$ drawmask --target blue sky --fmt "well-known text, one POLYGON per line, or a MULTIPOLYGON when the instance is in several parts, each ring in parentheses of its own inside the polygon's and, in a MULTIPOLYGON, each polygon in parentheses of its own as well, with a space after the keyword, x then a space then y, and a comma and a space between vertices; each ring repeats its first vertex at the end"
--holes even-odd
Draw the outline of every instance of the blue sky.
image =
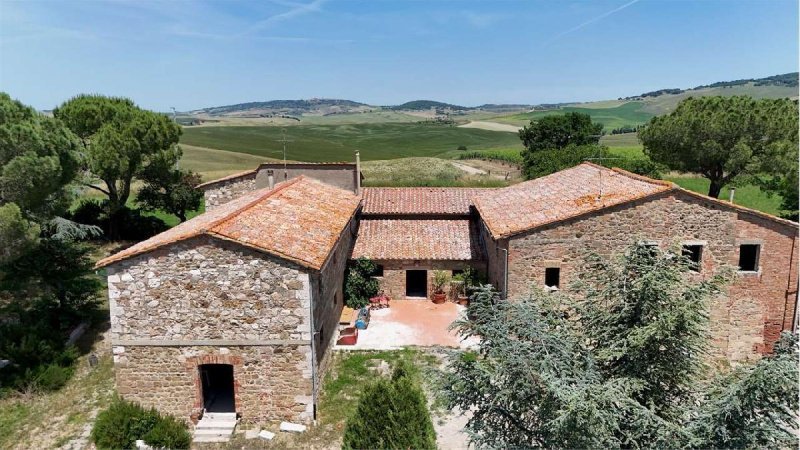
POLYGON ((610 99, 662 88, 689 87, 716 81, 765 76, 798 70, 798 0, 732 0, 462 1, 303 0, 249 1, 23 1, 0 0, 0 89, 39 109, 50 109, 75 94, 88 92, 130 97, 143 107, 165 111, 173 106, 181 110, 259 100, 321 97, 350 99, 373 104, 395 104, 414 99, 433 99, 465 105, 488 103, 540 103, 610 99))

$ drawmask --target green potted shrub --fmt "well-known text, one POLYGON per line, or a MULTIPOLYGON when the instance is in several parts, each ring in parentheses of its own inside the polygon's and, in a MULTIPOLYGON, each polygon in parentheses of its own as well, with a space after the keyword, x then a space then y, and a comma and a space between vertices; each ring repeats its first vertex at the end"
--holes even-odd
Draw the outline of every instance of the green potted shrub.
POLYGON ((344 290, 346 306, 358 310, 369 305, 369 299, 377 295, 380 287, 379 282, 372 275, 376 269, 376 265, 370 259, 362 257, 355 260, 348 265, 345 280, 345 285, 344 290))
POLYGON ((438 304, 444 303, 447 299, 447 295, 444 290, 444 287, 449 283, 450 279, 450 275, 446 271, 440 270, 435 270, 433 273, 433 278, 432 289, 433 287, 432 299, 433 303, 438 304))

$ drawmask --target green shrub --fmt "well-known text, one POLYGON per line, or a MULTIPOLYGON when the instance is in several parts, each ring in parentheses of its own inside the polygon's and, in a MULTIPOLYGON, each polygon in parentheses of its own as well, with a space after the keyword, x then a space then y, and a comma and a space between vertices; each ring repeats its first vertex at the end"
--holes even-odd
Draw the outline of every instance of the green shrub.
POLYGON ((436 436, 427 406, 426 399, 409 366, 400 363, 394 370, 391 379, 381 378, 365 388, 355 412, 347 421, 344 435, 343 449, 436 449, 436 436))
POLYGON ((524 168, 525 174, 528 179, 538 178, 547 175, 575 166, 585 161, 609 156, 607 147, 595 145, 585 145, 579 146, 571 145, 565 148, 548 150, 528 151, 524 151, 524 168))
MULTIPOLYGON (((124 207, 114 214, 113 221, 116 227, 116 239, 132 241, 140 241, 167 230, 169 228, 164 221, 156 217, 143 214, 140 210, 124 207)), ((110 222, 107 212, 107 202, 89 199, 81 202, 77 208, 69 215, 70 219, 78 223, 97 226, 101 228, 105 237, 110 237, 110 222)))
POLYGON ((96 420, 91 433, 92 440, 99 449, 126 449, 134 447, 136 440, 143 439, 148 444, 156 447, 177 448, 188 448, 191 443, 191 437, 188 432, 185 424, 170 416, 163 416, 154 409, 146 409, 135 403, 127 401, 117 397, 107 409, 99 413, 96 420))
POLYGON ((348 265, 345 280, 344 295, 345 293, 345 303, 349 308, 358 309, 368 305, 370 298, 377 295, 379 288, 379 283, 371 276, 376 270, 376 266, 372 261, 367 258, 362 257, 357 259, 348 265))
POLYGON ((33 378, 33 382, 36 387, 37 388, 44 391, 54 391, 60 389, 71 377, 74 372, 74 368, 70 365, 66 366, 61 366, 57 364, 51 364, 44 366, 39 366, 36 371, 36 374, 33 378))
POLYGON ((615 159, 606 161, 602 161, 604 166, 611 167, 616 167, 637 174, 656 179, 662 179, 662 167, 658 164, 646 158, 623 158, 621 159, 615 159))
POLYGON ((467 146, 463 145, 461 145, 457 147, 457 150, 462 151, 466 151, 468 149, 467 146))
POLYGON ((190 448, 191 442, 191 435, 187 429, 186 424, 179 420, 171 416, 166 416, 160 419, 156 424, 143 438, 146 444, 156 448, 181 449, 186 449, 190 448))
POLYGON ((511 148, 509 149, 497 149, 473 151, 469 151, 458 156, 458 159, 482 159, 502 161, 516 165, 522 165, 523 161, 520 150, 515 148, 511 148))

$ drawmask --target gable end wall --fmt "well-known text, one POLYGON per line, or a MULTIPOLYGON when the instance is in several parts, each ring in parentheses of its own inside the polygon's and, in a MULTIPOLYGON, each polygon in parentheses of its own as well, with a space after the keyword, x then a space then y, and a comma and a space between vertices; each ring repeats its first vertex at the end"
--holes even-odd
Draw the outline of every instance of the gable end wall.
POLYGON ((313 413, 311 336, 310 327, 311 281, 307 271, 289 262, 227 242, 199 236, 114 264, 108 268, 108 285, 111 314, 111 331, 117 390, 123 397, 184 419, 196 419, 203 407, 198 365, 212 363, 231 364, 234 370, 235 408, 245 422, 267 423, 282 420, 309 422, 313 413))
POLYGON ((744 240, 759 240, 762 244, 760 274, 738 274, 727 295, 713 301, 710 307, 713 356, 733 362, 755 359, 762 353, 770 351, 782 329, 791 329, 796 301, 797 249, 795 243, 797 229, 678 192, 672 192, 648 198, 542 228, 509 238, 509 299, 525 295, 530 289, 543 287, 545 267, 560 267, 562 289, 576 279, 576 273, 588 250, 609 256, 619 253, 635 241, 657 241, 662 248, 688 241, 704 242, 702 270, 698 277, 706 276, 723 265, 736 266, 738 262, 738 246, 744 240), (795 261, 793 270, 789 268, 790 261, 795 261))

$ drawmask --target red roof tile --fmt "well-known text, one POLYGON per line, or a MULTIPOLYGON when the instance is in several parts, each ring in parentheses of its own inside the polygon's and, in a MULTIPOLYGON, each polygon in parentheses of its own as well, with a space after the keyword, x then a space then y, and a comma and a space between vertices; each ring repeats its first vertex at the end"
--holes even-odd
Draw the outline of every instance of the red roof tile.
POLYGON ((471 199, 477 193, 486 191, 488 189, 474 188, 438 188, 419 187, 415 188, 364 188, 364 204, 362 213, 366 215, 408 215, 417 214, 466 215, 470 213, 471 199))
POLYGON ((264 189, 251 192, 153 237, 98 262, 97 268, 183 240, 204 234, 236 242, 280 257, 313 269, 320 269, 323 265, 343 230, 359 206, 360 198, 349 191, 340 189, 306 177, 301 176, 275 186, 274 190, 264 189))
POLYGON ((502 238, 555 222, 673 189, 674 185, 669 182, 654 180, 618 169, 610 169, 590 163, 583 163, 577 166, 519 184, 478 195, 474 198, 474 203, 492 235, 496 238, 502 238))
POLYGON ((353 258, 364 257, 377 260, 466 260, 483 259, 476 225, 468 219, 425 220, 381 219, 365 219, 360 222, 359 232, 353 252, 353 258))

